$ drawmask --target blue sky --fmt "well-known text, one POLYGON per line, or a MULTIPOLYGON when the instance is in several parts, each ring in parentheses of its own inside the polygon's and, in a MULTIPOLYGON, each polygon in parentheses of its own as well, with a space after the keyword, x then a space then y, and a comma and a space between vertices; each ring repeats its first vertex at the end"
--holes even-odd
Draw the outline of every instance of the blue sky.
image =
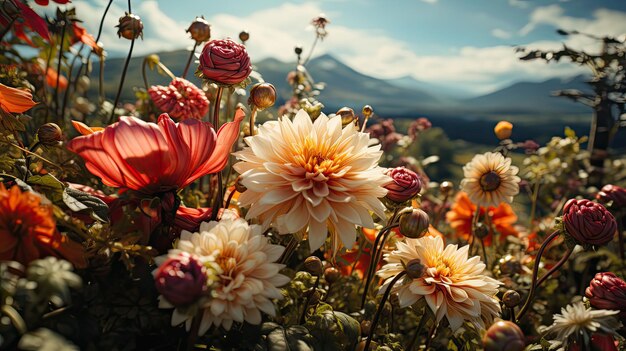
MULTIPOLYGON (((315 35, 308 21, 323 12, 331 19, 328 36, 316 49, 316 54, 331 53, 358 71, 380 78, 395 78, 407 75, 419 80, 453 86, 478 93, 488 92, 520 80, 536 81, 554 77, 568 77, 584 71, 571 65, 519 62, 513 48, 518 45, 536 48, 558 48, 565 39, 567 45, 591 51, 597 50, 598 45, 581 36, 564 38, 555 33, 557 28, 618 36, 626 33, 626 0, 427 0, 332 0, 310 1, 250 0, 222 1, 134 0, 133 12, 141 16, 145 24, 144 42, 134 47, 137 55, 192 47, 193 43, 184 31, 196 15, 204 15, 212 25, 213 38, 236 37, 243 28, 252 34, 247 48, 253 60, 274 57, 286 61, 293 60, 293 46, 300 45, 309 48, 315 35)), ((102 40, 111 58, 125 55, 129 42, 117 38, 114 26, 127 7, 127 1, 115 0, 106 22, 102 40)), ((72 4, 91 32, 95 34, 106 0, 75 0, 72 4)))

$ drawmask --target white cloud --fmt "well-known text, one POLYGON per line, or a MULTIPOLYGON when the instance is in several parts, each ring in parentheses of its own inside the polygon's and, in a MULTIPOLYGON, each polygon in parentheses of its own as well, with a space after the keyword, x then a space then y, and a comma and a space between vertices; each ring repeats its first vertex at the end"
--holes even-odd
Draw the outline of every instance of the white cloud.
POLYGON ((510 6, 521 8, 523 9, 528 8, 529 4, 528 4, 527 0, 509 0, 509 2, 508 2, 510 6))
POLYGON ((491 30, 491 35, 494 37, 501 39, 507 39, 511 38, 512 34, 509 32, 499 28, 498 28, 491 30))
POLYGON ((420 0, 427 3, 429 3, 433 4, 439 1, 437 0, 420 0))
MULTIPOLYGON (((585 72, 582 68, 566 63, 549 65, 543 62, 521 62, 511 46, 474 47, 470 46, 462 47, 448 54, 435 55, 422 53, 418 49, 377 29, 356 29, 341 25, 341 21, 335 20, 329 25, 327 38, 318 44, 315 55, 330 53, 362 73, 381 78, 391 78, 410 75, 420 80, 442 84, 451 84, 480 93, 489 91, 519 80, 540 80, 555 77, 564 77, 585 72)), ((212 38, 236 37, 241 30, 249 30, 251 37, 247 44, 248 50, 254 61, 272 57, 285 61, 295 61, 293 49, 296 45, 303 45, 305 57, 314 38, 314 30, 308 23, 314 17, 323 11, 319 3, 308 3, 300 4, 286 3, 274 8, 269 8, 244 16, 220 14, 206 17, 212 25, 212 38)), ((134 56, 191 47, 193 43, 184 32, 192 18, 184 23, 173 20, 160 9, 157 1, 143 1, 132 9, 144 20, 144 40, 135 46, 134 56)), ((626 32, 626 13, 604 10, 595 11, 592 19, 568 17, 558 5, 535 8, 525 31, 527 34, 539 25, 546 25, 595 33, 606 33, 610 34, 626 32)), ((107 50, 120 56, 127 52, 130 41, 117 38, 115 26, 125 10, 123 3, 114 2, 105 22, 102 39, 107 50)), ((89 31, 95 34, 104 8, 104 3, 93 4, 83 1, 74 1, 74 5, 89 31)), ((526 42, 528 48, 545 49, 555 48, 561 45, 558 41, 526 42)), ((573 36, 568 39, 568 44, 585 44, 583 36, 573 36)), ((495 28, 492 32, 495 37, 508 38, 512 34, 495 28)), ((337 18, 338 14, 328 13, 330 19, 337 18)))

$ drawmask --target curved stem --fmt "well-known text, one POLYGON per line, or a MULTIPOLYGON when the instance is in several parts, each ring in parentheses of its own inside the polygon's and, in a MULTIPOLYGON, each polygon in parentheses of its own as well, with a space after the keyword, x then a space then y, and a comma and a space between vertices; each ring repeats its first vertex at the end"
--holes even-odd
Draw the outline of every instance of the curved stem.
MULTIPOLYGON (((72 78, 73 68, 77 58, 80 56, 82 57, 81 52, 84 48, 85 44, 83 43, 82 43, 76 54, 71 61, 69 66, 67 79, 68 81, 68 85, 65 91, 63 99, 62 107, 61 111, 64 112, 66 108, 68 101, 69 96, 70 88, 73 84, 75 86, 77 85, 72 83, 72 78)), ((76 82, 80 76, 79 71, 74 82, 76 82)))
MULTIPOLYGON (((54 92, 55 112, 58 119, 59 115, 59 100, 58 102, 59 93, 58 95, 61 73, 61 69, 63 49, 63 45, 67 23, 64 20, 61 32, 61 36, 59 45, 59 49, 57 67, 57 71, 56 84, 54 92)), ((61 115, 64 113, 61 111, 61 115)), ((63 116, 60 117, 63 118, 63 116)))
POLYGON ((424 313, 420 319, 420 321, 414 335, 411 340, 410 342, 405 349, 405 350, 410 351, 412 351, 422 330, 426 323, 429 318, 430 314, 428 311, 428 309, 424 309, 424 313))
POLYGON ((310 50, 308 55, 304 62, 302 64, 303 66, 307 64, 310 59, 318 41, 320 37, 317 33, 316 36, 316 37, 312 45, 311 50, 310 50))
POLYGON ((550 235, 546 238, 539 249, 535 262, 533 272, 531 283, 531 287, 529 293, 525 302, 523 306, 519 312, 516 317, 516 321, 520 320, 528 310, 533 299, 538 284, 536 284, 541 257, 545 249, 550 242, 557 238, 560 233, 560 230, 556 230, 550 235))
POLYGON ((147 60, 145 58, 142 63, 142 77, 145 89, 146 89, 146 93, 149 89, 149 87, 146 71, 147 60))
POLYGON ((537 288, 542 284, 555 272, 566 262, 571 255, 573 251, 573 248, 569 248, 561 259, 547 272, 537 281, 536 286, 537 288))
MULTIPOLYGON (((221 171, 217 171, 217 192, 215 200, 212 209, 212 220, 216 220, 219 208, 223 201, 222 196, 222 188, 223 188, 221 171)), ((214 104, 213 121, 213 126, 215 131, 219 130, 219 119, 220 105, 221 99, 223 92, 223 87, 219 86, 217 91, 215 100, 214 104)))
POLYGON ((236 191, 236 189, 233 189, 230 193, 224 205, 224 208, 229 208, 231 202, 234 195, 236 191))
POLYGON ((439 222, 441 218, 446 207, 446 204, 448 200, 449 196, 449 192, 445 195, 440 208, 437 212, 437 213, 433 222, 433 227, 437 228, 439 222))
POLYGON ((363 308, 367 297, 368 292, 373 276, 377 262, 375 262, 375 258, 377 255, 377 248, 381 239, 385 236, 388 231, 395 227, 394 225, 390 225, 383 228, 377 235, 372 248, 370 265, 368 268, 367 276, 361 302, 361 308, 363 308))
MULTIPOLYGON (((115 110, 120 98, 123 87, 126 74, 132 55, 132 52, 134 47, 135 39, 133 39, 132 38, 130 47, 129 52, 124 65, 120 82, 116 96, 108 123, 109 124, 113 123, 115 115, 115 110)), ((129 1, 129 6, 130 4, 130 0, 129 1)))
POLYGON ((257 113, 258 110, 256 106, 253 105, 249 120, 249 122, 250 136, 254 136, 255 132, 255 127, 254 129, 255 123, 255 121, 257 113))
POLYGON ((370 332, 367 339, 365 344, 364 351, 368 351, 371 344, 373 333, 374 335, 375 331, 379 318, 382 313, 382 309, 383 309, 386 302, 393 287, 406 273, 406 271, 402 271, 394 277, 385 291, 375 315, 372 321, 370 332))
POLYGON ((98 42, 101 36, 104 22, 107 14, 112 4, 113 0, 109 0, 109 1, 105 9, 102 17, 100 22, 98 32, 95 40, 98 42))
POLYGON ((192 323, 187 339, 186 350, 189 351, 193 350, 197 339, 200 326, 202 317, 203 310, 199 310, 197 314, 193 317, 192 323))
POLYGON ((101 107, 105 100, 104 87, 104 65, 105 61, 103 56, 101 56, 99 60, 100 67, 99 74, 99 104, 101 107))
POLYGON ((303 311, 299 320, 299 324, 304 324, 307 310, 313 295, 314 295, 319 285, 320 277, 322 275, 317 275, 316 280, 313 287, 311 291, 307 296, 306 302, 305 302, 303 311))
POLYGON ((538 176, 535 182, 533 191, 532 196, 532 201, 530 213, 528 229, 532 232, 533 228, 533 224, 535 216, 538 199, 539 188, 540 184, 540 177, 538 176))
POLYGON ((173 80, 177 77, 160 61, 157 63, 160 68, 173 80))
POLYGON ((482 238, 480 239, 482 250, 482 251, 484 258, 484 262, 486 267, 489 267, 487 254, 486 250, 486 246, 484 242, 484 238, 482 238))
POLYGON ((196 41, 192 50, 191 51, 187 62, 182 75, 182 78, 185 79, 193 57, 195 53, 195 51, 199 43, 199 42, 196 41))

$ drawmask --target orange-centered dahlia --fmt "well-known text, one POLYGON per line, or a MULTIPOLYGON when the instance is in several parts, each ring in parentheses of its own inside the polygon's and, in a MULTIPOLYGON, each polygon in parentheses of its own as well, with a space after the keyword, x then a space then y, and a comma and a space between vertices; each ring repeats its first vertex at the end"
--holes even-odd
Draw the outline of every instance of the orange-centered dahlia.
POLYGON ((234 155, 241 161, 233 166, 241 174, 242 184, 248 189, 238 198, 242 206, 251 206, 246 218, 259 218, 265 227, 272 225, 282 234, 307 231, 311 250, 315 250, 322 246, 329 231, 334 253, 342 246, 352 247, 356 236, 355 225, 373 228, 374 224, 369 210, 384 218, 384 207, 379 198, 385 196, 387 190, 383 187, 391 180, 377 164, 381 154, 380 145, 370 146, 369 134, 360 132, 351 124, 342 129, 341 116, 330 118, 322 114, 313 122, 307 113, 301 109, 292 121, 287 117, 268 122, 261 126, 257 135, 245 139, 248 147, 234 155))

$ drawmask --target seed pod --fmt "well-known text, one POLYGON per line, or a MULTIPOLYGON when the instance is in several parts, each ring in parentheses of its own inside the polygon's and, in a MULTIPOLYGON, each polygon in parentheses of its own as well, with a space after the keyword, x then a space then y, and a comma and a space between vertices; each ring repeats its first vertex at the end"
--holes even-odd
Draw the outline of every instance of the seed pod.
POLYGON ((118 37, 123 37, 129 40, 133 40, 139 37, 143 38, 143 24, 139 16, 132 14, 127 13, 119 19, 119 23, 116 27, 118 28, 118 37))
POLYGON ((250 96, 248 100, 248 104, 255 107, 260 110, 273 106, 275 102, 276 98, 276 89, 272 84, 268 83, 257 83, 252 87, 250 92, 250 96))
POLYGON ((62 131, 58 125, 54 123, 46 123, 40 127, 37 131, 38 140, 42 145, 49 146, 54 146, 58 145, 61 140, 63 136, 62 131))
POLYGON ((399 221, 399 230, 401 234, 409 238, 418 238, 424 235, 428 231, 429 225, 429 217, 427 213, 420 209, 412 209, 411 212, 402 214, 399 221))
POLYGON ((211 36, 211 25, 202 17, 196 17, 189 27, 185 32, 190 33, 191 39, 195 40, 198 44, 209 40, 211 36))
POLYGON ((304 265, 304 269, 305 267, 306 271, 310 273, 314 276, 318 276, 322 274, 323 270, 323 266, 321 261, 318 257, 314 256, 310 256, 305 260, 304 265))

